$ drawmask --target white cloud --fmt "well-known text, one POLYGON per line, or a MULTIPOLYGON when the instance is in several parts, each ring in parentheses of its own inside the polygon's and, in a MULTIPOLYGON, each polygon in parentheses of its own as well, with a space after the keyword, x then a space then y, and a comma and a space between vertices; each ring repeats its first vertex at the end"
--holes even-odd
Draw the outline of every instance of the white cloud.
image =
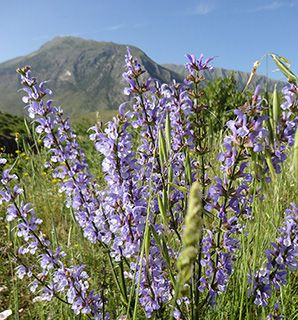
POLYGON ((194 12, 194 14, 201 15, 206 15, 210 13, 215 10, 215 5, 209 1, 202 1, 195 7, 194 12))
POLYGON ((249 11, 252 12, 269 11, 273 11, 283 7, 293 7, 295 6, 295 2, 293 1, 287 2, 289 1, 282 0, 284 1, 276 0, 265 5, 259 6, 249 11))
POLYGON ((266 5, 260 6, 256 8, 256 11, 268 11, 275 10, 279 8, 284 5, 279 1, 274 1, 266 5))
POLYGON ((121 29, 130 28, 136 29, 141 28, 147 26, 147 23, 143 22, 144 23, 139 23, 131 25, 123 24, 119 24, 115 25, 107 26, 103 28, 102 29, 102 30, 109 31, 116 31, 121 29))
POLYGON ((122 29, 126 27, 124 24, 116 24, 118 25, 114 25, 106 27, 105 30, 114 31, 116 31, 122 29))

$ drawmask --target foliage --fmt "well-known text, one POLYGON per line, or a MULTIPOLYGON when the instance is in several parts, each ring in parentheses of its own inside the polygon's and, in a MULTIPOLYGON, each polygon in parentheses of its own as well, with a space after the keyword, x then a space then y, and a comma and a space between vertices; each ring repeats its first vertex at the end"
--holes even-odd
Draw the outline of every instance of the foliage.
POLYGON ((226 78, 218 78, 213 81, 208 83, 204 89, 204 95, 202 101, 202 103, 208 106, 209 116, 209 121, 208 125, 216 132, 222 129, 227 121, 233 117, 233 111, 238 107, 246 102, 249 93, 239 91, 238 86, 233 73, 226 78))

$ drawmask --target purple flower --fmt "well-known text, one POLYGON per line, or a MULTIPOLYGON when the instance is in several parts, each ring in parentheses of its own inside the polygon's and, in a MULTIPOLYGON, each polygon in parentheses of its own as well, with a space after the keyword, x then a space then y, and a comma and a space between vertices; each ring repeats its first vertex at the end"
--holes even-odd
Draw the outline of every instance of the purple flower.
POLYGON ((207 70, 211 71, 214 68, 208 64, 214 59, 214 57, 208 58, 204 61, 203 62, 204 55, 203 57, 202 53, 198 59, 192 54, 187 54, 186 57, 188 60, 188 61, 185 65, 186 68, 191 75, 196 75, 196 73, 200 71, 207 70))
POLYGON ((267 260, 265 266, 256 271, 253 279, 252 288, 250 291, 250 295, 254 297, 255 304, 262 306, 266 306, 272 294, 272 288, 279 290, 281 286, 286 286, 288 271, 295 272, 298 268, 298 208, 295 203, 291 203, 291 208, 285 210, 285 220, 279 230, 279 237, 277 238, 275 243, 272 243, 272 248, 266 251, 267 260))
MULTIPOLYGON (((120 105, 118 114, 103 129, 101 125, 93 126, 90 138, 94 143, 97 151, 102 154, 102 169, 106 183, 100 188, 89 170, 86 157, 77 140, 76 134, 72 131, 69 120, 64 118, 62 110, 45 97, 51 93, 44 82, 39 83, 31 75, 30 66, 19 70, 25 93, 24 99, 30 117, 37 123, 36 132, 40 135, 49 156, 46 166, 52 173, 52 177, 58 181, 59 191, 65 194, 67 207, 72 208, 75 220, 79 224, 86 239, 103 247, 111 259, 121 266, 125 263, 125 271, 121 267, 118 272, 125 280, 127 287, 136 287, 136 293, 147 317, 161 313, 173 298, 175 272, 171 263, 179 254, 180 242, 189 187, 196 178, 202 182, 202 200, 210 220, 209 228, 204 227, 200 245, 200 255, 197 261, 199 273, 193 275, 197 280, 197 288, 207 302, 215 303, 217 295, 226 291, 240 244, 238 235, 244 230, 246 221, 251 218, 252 201, 263 192, 260 188, 254 191, 262 173, 268 171, 268 162, 270 157, 275 171, 280 172, 282 162, 286 160, 285 144, 292 145, 297 122, 293 111, 297 104, 296 87, 285 92, 285 101, 275 140, 270 136, 266 124, 267 120, 258 87, 248 103, 234 111, 235 119, 227 121, 227 134, 218 157, 221 171, 212 181, 208 176, 205 154, 207 150, 204 134, 198 135, 205 119, 203 113, 199 122, 191 123, 192 112, 200 109, 198 91, 194 89, 202 79, 202 72, 213 69, 209 64, 213 57, 204 61, 202 54, 198 59, 193 55, 187 55, 186 69, 190 72, 184 84, 172 83, 168 85, 144 77, 145 70, 127 49, 125 60, 126 68, 123 77, 127 85, 124 91, 130 100, 120 105), (249 171, 252 164, 257 165, 260 171, 255 173, 249 171), (165 239, 172 239, 168 244, 165 239)), ((89 277, 83 265, 67 266, 65 254, 61 248, 55 248, 41 231, 42 223, 31 206, 26 202, 21 188, 15 184, 17 176, 4 169, 1 180, 0 201, 8 203, 7 220, 16 222, 16 234, 23 242, 18 251, 19 256, 34 256, 35 268, 21 264, 18 269, 19 277, 35 275, 30 287, 33 292, 40 292, 39 300, 49 300, 63 293, 75 314, 87 314, 96 319, 102 318, 104 298, 89 290, 89 277)), ((266 253, 268 264, 257 272, 254 279, 253 292, 255 303, 265 306, 273 290, 285 284, 288 270, 297 270, 297 250, 292 231, 296 228, 296 218, 289 218, 280 238, 266 253)), ((188 297, 182 297, 176 304, 186 303, 188 297)), ((129 298, 123 288, 121 293, 124 301, 129 298)), ((175 317, 180 318, 180 309, 176 308, 175 317)))

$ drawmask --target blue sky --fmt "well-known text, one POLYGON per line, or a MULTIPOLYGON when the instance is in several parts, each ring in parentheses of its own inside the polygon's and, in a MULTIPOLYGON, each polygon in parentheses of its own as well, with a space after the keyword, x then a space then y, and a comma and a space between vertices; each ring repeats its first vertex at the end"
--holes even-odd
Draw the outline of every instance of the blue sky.
MULTIPOLYGON (((296 36, 297 32, 298 0, 252 0, 248 1, 234 0, 108 0, 54 0, 48 1, 26 0, 11 0, 1 2, 0 23, 0 62, 37 50, 42 44, 56 36, 71 35, 101 41, 112 41, 117 43, 134 45, 140 48, 158 63, 185 63, 185 53, 203 54, 207 56, 216 56, 214 66, 245 71, 249 71, 255 61, 269 52, 275 52, 287 58, 292 63, 294 71, 298 69, 298 42, 296 36)), ((264 59, 259 72, 274 78, 283 78, 273 71, 274 65, 264 59)))

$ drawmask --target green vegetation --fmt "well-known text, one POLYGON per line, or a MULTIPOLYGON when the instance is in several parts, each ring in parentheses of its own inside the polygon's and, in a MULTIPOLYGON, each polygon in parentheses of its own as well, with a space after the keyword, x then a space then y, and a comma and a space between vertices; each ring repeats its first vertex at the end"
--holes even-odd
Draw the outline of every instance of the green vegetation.
POLYGON ((16 132, 17 133, 24 134, 26 130, 24 124, 24 120, 20 117, 7 113, 0 112, 0 136, 9 137, 15 137, 16 132))
POLYGON ((234 117, 233 110, 242 105, 247 101, 247 97, 252 94, 248 92, 242 93, 238 88, 238 84, 233 74, 232 74, 225 78, 219 78, 209 82, 204 89, 205 94, 202 99, 203 104, 208 106, 207 112, 209 111, 210 113, 208 126, 212 129, 209 130, 217 132, 222 129, 225 125, 226 121, 234 117))
MULTIPOLYGON (((84 238, 80 229, 72 217, 72 211, 63 204, 63 198, 57 191, 57 185, 43 165, 47 157, 46 150, 36 154, 28 153, 18 154, 18 166, 22 168, 23 183, 26 187, 27 198, 33 203, 39 216, 44 220, 45 232, 52 242, 59 243, 75 263, 81 261, 86 263, 88 273, 92 275, 92 285, 96 287, 102 287, 109 299, 109 310, 115 310, 111 315, 111 319, 119 319, 121 314, 125 314, 126 310, 119 309, 120 296, 115 287, 105 255, 84 238)), ((276 177, 276 181, 266 187, 265 199, 255 203, 253 211, 254 219, 244 232, 248 234, 243 239, 242 248, 239 254, 239 266, 236 266, 228 288, 228 293, 220 296, 216 307, 210 309, 205 313, 204 320, 221 319, 265 319, 266 310, 261 311, 250 302, 246 292, 248 271, 260 267, 264 260, 264 251, 270 246, 270 242, 277 236, 277 231, 283 218, 283 212, 290 202, 297 200, 297 186, 290 170, 293 156, 293 150, 290 151, 288 160, 283 164, 282 173, 276 177)), ((83 316, 75 316, 68 306, 55 299, 51 302, 32 302, 32 296, 28 289, 29 282, 17 278, 15 272, 15 263, 12 252, 16 253, 19 243, 18 238, 12 238, 12 231, 4 218, 5 213, 2 209, 0 219, 0 228, 1 232, 0 243, 0 310, 13 309, 12 319, 38 319, 42 320, 53 319, 87 319, 83 316)), ((282 288, 277 298, 281 301, 283 311, 286 319, 297 319, 298 283, 296 274, 290 278, 286 287, 282 288)), ((89 142, 85 148, 94 176, 103 179, 100 163, 100 157, 89 142)), ((217 150, 214 150, 208 157, 216 158, 217 150)), ((144 315, 140 314, 138 319, 145 319, 144 315)), ((267 308, 272 309, 272 304, 267 308)))
MULTIPOLYGON (((248 167, 256 177, 249 192, 255 196, 252 206, 252 220, 244 214, 243 228, 236 237, 242 243, 236 255, 235 263, 226 292, 218 296, 216 305, 212 306, 208 303, 192 304, 201 298, 193 296, 192 291, 196 284, 193 274, 193 269, 201 274, 198 255, 202 254, 198 245, 202 240, 203 228, 215 227, 220 239, 221 229, 227 228, 218 217, 212 216, 213 212, 206 212, 203 205, 206 200, 208 182, 221 175, 223 170, 219 168, 218 156, 219 152, 226 152, 229 159, 229 149, 222 146, 223 138, 227 132, 226 121, 235 118, 232 110, 243 105, 251 94, 238 92, 236 79, 232 75, 225 79, 217 79, 206 86, 202 95, 196 82, 191 93, 194 98, 194 113, 189 116, 194 134, 196 149, 189 153, 187 148, 183 168, 185 185, 172 184, 173 166, 168 162, 171 152, 171 126, 169 113, 166 117, 165 132, 158 131, 158 156, 153 152, 162 171, 168 165, 165 177, 168 183, 163 186, 162 197, 151 194, 151 189, 153 182, 152 171, 149 182, 149 203, 157 197, 160 214, 156 215, 156 220, 164 219, 164 233, 159 239, 150 222, 150 205, 147 206, 144 236, 140 248, 139 257, 144 258, 145 268, 150 268, 148 261, 152 243, 156 242, 163 246, 163 254, 168 251, 166 242, 174 245, 170 249, 176 249, 182 243, 183 249, 178 262, 172 257, 168 267, 173 268, 173 273, 179 269, 175 300, 184 291, 191 296, 192 302, 183 306, 186 319, 266 319, 269 313, 274 314, 274 303, 277 299, 280 304, 280 311, 286 319, 297 319, 298 287, 297 270, 289 276, 287 284, 275 292, 267 307, 262 308, 254 303, 253 298, 248 296, 247 290, 250 286, 247 276, 262 267, 266 257, 264 253, 278 236, 278 229, 284 220, 284 212, 291 202, 297 201, 297 181, 293 173, 293 164, 297 155, 294 150, 285 144, 287 160, 281 162, 281 174, 269 173, 274 183, 267 183, 263 178, 265 161, 239 138, 239 152, 232 170, 227 170, 225 178, 235 179, 242 174, 238 168, 238 160, 249 158, 248 167), (194 184, 185 222, 179 225, 178 238, 182 233, 181 243, 175 241, 175 233, 167 233, 170 228, 175 229, 164 215, 171 200, 170 190, 180 190, 184 195, 183 210, 187 208, 188 192, 193 179, 191 170, 197 170, 196 179, 202 183, 194 184), (263 192, 261 197, 256 196, 260 186, 263 192), (204 176, 207 169, 209 177, 204 176), (199 230, 198 234, 194 234, 195 230, 199 230), (241 153, 246 147, 246 152, 241 153)), ((134 301, 139 298, 140 280, 130 289, 124 282, 115 284, 115 275, 123 275, 123 271, 131 271, 126 259, 109 264, 107 252, 107 248, 91 244, 83 235, 82 229, 78 226, 74 209, 67 206, 63 194, 59 192, 58 179, 52 177, 51 169, 44 166, 51 153, 42 146, 40 136, 30 129, 31 125, 23 125, 21 120, 13 116, 3 114, 1 119, 6 136, 13 136, 13 132, 20 132, 22 139, 18 140, 17 151, 9 160, 9 165, 14 165, 14 170, 21 178, 21 187, 25 190, 26 200, 32 203, 37 215, 43 219, 43 233, 55 247, 61 246, 66 253, 68 261, 73 265, 79 265, 82 260, 90 277, 90 287, 101 290, 100 294, 106 298, 104 309, 109 310, 111 319, 128 319, 129 309, 124 303, 133 305, 133 319, 146 319, 143 309, 134 301), (127 293, 132 292, 130 297, 127 293)), ((20 280, 16 277, 17 251, 23 242, 14 234, 15 223, 5 221, 5 210, 3 206, 0 215, 0 249, 0 311, 10 308, 13 312, 11 319, 88 319, 86 315, 75 316, 69 305, 62 303, 56 299, 51 302, 36 302, 28 289, 31 280, 27 278, 20 280)), ((101 188, 105 185, 101 164, 104 156, 95 151, 93 144, 88 138, 87 129, 96 123, 104 123, 114 115, 114 111, 105 111, 100 119, 94 111, 81 116, 73 117, 73 124, 78 140, 86 155, 90 170, 101 188)), ((171 319, 172 301, 153 313, 153 319, 171 319)), ((272 97, 267 93, 268 103, 262 112, 267 113, 274 119, 279 117, 267 109, 276 103, 277 96, 272 97)), ((239 186, 238 182, 233 185, 229 182, 224 207, 227 203, 229 194, 233 194, 239 186)), ((136 141, 142 133, 142 127, 135 130, 131 128, 124 133, 130 132, 136 141)), ((246 128, 246 117, 242 129, 254 132, 252 127, 246 128)), ((119 129, 124 117, 119 115, 115 121, 120 121, 119 129)), ((252 122, 260 115, 256 113, 255 117, 250 117, 252 122)), ((273 127, 277 124, 271 121, 273 127)))

